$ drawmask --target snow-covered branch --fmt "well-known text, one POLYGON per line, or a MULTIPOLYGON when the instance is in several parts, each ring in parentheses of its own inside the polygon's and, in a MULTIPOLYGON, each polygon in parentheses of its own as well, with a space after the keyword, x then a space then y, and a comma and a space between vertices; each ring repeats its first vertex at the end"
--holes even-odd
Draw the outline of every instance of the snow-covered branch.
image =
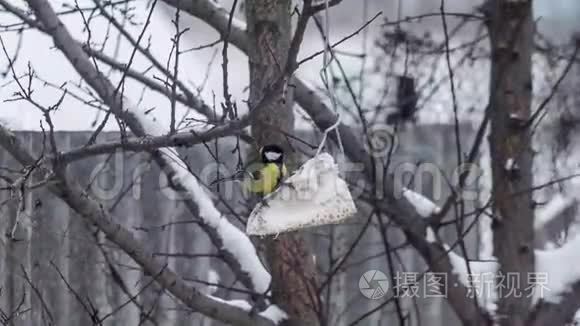
POLYGON ((440 207, 432 201, 423 195, 409 189, 404 188, 402 192, 403 196, 413 205, 418 213, 422 216, 427 218, 432 216, 440 212, 440 207))
POLYGON ((499 266, 497 261, 469 261, 469 269, 465 259, 448 248, 450 261, 453 268, 453 272, 464 286, 469 289, 470 297, 475 297, 479 306, 483 308, 490 316, 495 316, 497 308, 497 300, 498 296, 496 282, 497 274, 499 266))
MULTIPOLYGON (((464 296, 467 285, 467 266, 465 260, 454 253, 446 254, 444 250, 437 250, 438 244, 434 231, 428 227, 427 222, 422 217, 428 216, 434 213, 436 209, 419 194, 408 192, 400 199, 388 198, 379 204, 379 209, 401 226, 410 242, 436 271, 450 272, 458 277, 464 287, 452 288, 448 299, 460 318, 467 323, 476 321, 479 312, 464 296), (448 256, 448 260, 441 257, 448 256)), ((311 118, 320 130, 324 130, 333 124, 336 120, 336 114, 326 106, 324 100, 316 94, 315 90, 301 79, 295 78, 293 82, 295 89, 295 99, 311 118)), ((215 7, 210 0, 206 0, 184 3, 173 0, 163 0, 168 4, 176 6, 203 20, 222 33, 226 32, 227 15, 217 10, 210 11, 206 9, 215 7), (210 12, 215 14, 208 18, 210 12)), ((348 126, 341 124, 338 128, 342 138, 346 155, 355 161, 363 163, 367 172, 372 170, 372 163, 355 133, 348 126)), ((539 228, 551 220, 563 210, 566 203, 557 201, 552 203, 536 218, 535 227, 539 228)), ((243 51, 247 52, 249 43, 243 29, 233 27, 229 41, 243 51)), ((497 262, 470 262, 469 266, 472 273, 481 271, 490 272, 497 270, 497 262)), ((567 253, 563 248, 556 252, 537 252, 538 261, 542 261, 552 254, 567 253)), ((485 234, 486 251, 491 252, 491 232, 485 234)), ((387 178, 385 186, 387 194, 391 194, 394 187, 387 178)), ((489 308, 493 307, 493 300, 489 302, 481 302, 481 306, 489 308)), ((514 162, 506 161, 510 170, 515 167, 514 162)), ((493 299, 493 292, 489 295, 493 299)))
POLYGON ((153 254, 145 249, 144 245, 137 240, 131 232, 117 222, 115 218, 98 202, 85 194, 84 188, 73 180, 66 178, 64 169, 49 170, 46 166, 35 166, 37 162, 30 153, 26 151, 14 134, 0 125, 0 143, 21 165, 29 167, 36 167, 36 173, 53 176, 48 186, 49 190, 64 201, 77 213, 90 224, 95 225, 105 234, 107 238, 118 246, 143 268, 145 274, 153 276, 157 282, 190 308, 208 316, 231 324, 252 326, 257 325, 272 325, 271 321, 262 316, 250 317, 245 310, 235 306, 226 304, 212 296, 205 295, 196 289, 189 286, 163 262, 154 258, 153 254))
MULTIPOLYGON (((484 309, 488 316, 492 318, 496 315, 498 294, 495 285, 498 269, 499 267, 497 261, 492 260, 484 261, 467 261, 462 257, 449 248, 447 244, 441 244, 445 251, 449 260, 451 267, 451 275, 454 275, 463 287, 467 290, 468 298, 476 298, 479 307, 484 309)), ((432 216, 440 212, 440 207, 428 198, 421 194, 406 188, 402 191, 403 196, 410 202, 421 216, 427 218, 432 216)), ((426 232, 426 239, 429 243, 438 244, 438 240, 434 231, 431 227, 427 227, 426 232)), ((486 241, 492 239, 485 239, 486 241)))
POLYGON ((541 279, 534 289, 532 300, 534 305, 531 321, 528 325, 532 326, 549 325, 571 325, 571 321, 577 317, 580 306, 580 269, 576 262, 580 260, 580 235, 576 235, 560 248, 545 250, 535 250, 535 275, 541 279))
POLYGON ((573 291, 573 287, 576 283, 580 283, 580 265, 575 262, 580 261, 580 235, 576 235, 561 247, 548 250, 537 250, 535 254, 535 273, 546 276, 546 281, 542 285, 546 287, 545 291, 535 291, 533 301, 535 304, 540 300, 553 303, 560 303, 565 294, 573 291))
MULTIPOLYGON (((271 305, 263 311, 257 314, 260 316, 269 320, 276 325, 284 320, 288 319, 288 315, 281 309, 276 305, 271 305)), ((251 311, 252 307, 247 301, 243 300, 225 300, 215 297, 211 297, 215 300, 227 305, 241 309, 247 312, 251 311)))
MULTIPOLYGON (((479 307, 483 308, 489 316, 494 317, 497 307, 497 293, 495 290, 495 280, 499 266, 496 261, 467 261, 462 257, 449 248, 447 244, 441 244, 446 252, 451 266, 451 273, 456 276, 458 280, 467 290, 471 298, 475 297, 479 307)), ((404 187, 403 194, 409 202, 413 204, 418 213, 422 216, 427 218, 439 213, 440 207, 423 195, 404 187)), ((437 244, 438 240, 434 231, 431 227, 427 227, 426 234, 426 240, 433 244, 437 244)))
MULTIPOLYGON (((561 247, 550 250, 535 250, 535 269, 534 274, 545 278, 545 282, 537 282, 533 284, 534 288, 530 290, 533 295, 532 305, 541 301, 545 303, 558 304, 580 287, 580 270, 575 264, 571 264, 570 268, 563 268, 562 263, 580 261, 580 235, 577 235, 561 247)), ((496 258, 492 256, 486 257, 481 261, 469 261, 469 270, 465 259, 448 248, 448 245, 443 245, 449 252, 450 263, 453 267, 452 272, 458 276, 459 281, 477 296, 478 303, 493 317, 497 308, 498 293, 497 288, 506 285, 497 283, 503 281, 498 275, 499 265, 496 258)), ((575 203, 575 200, 558 194, 552 198, 550 202, 537 213, 534 226, 538 230, 557 217, 565 210, 575 203)), ((409 191, 405 191, 410 202, 414 203, 418 211, 425 209, 423 216, 427 216, 433 207, 438 208, 435 204, 420 194, 409 191)), ((427 240, 431 242, 437 242, 433 229, 427 228, 427 240)), ((490 242, 493 240, 487 237, 481 241, 490 242)), ((491 237, 491 228, 486 232, 491 237)))
POLYGON ((574 198, 566 197, 558 192, 545 206, 544 206, 536 212, 534 223, 534 230, 539 231, 545 226, 554 220, 562 216, 562 213, 567 209, 572 206, 575 202, 574 198))
MULTIPOLYGON (((573 263, 563 267, 568 262, 575 262, 580 260, 580 235, 577 235, 559 248, 547 250, 535 250, 535 268, 532 276, 526 276, 537 278, 530 289, 526 289, 532 297, 532 305, 538 305, 551 306, 561 304, 580 308, 580 267, 573 263)), ((453 268, 452 272, 457 275, 460 282, 472 291, 478 302, 493 317, 497 308, 498 295, 497 290, 508 285, 504 283, 509 281, 499 275, 499 265, 494 256, 490 260, 476 261, 469 261, 469 271, 465 259, 448 248, 445 244, 444 246, 449 252, 449 258, 453 268)), ((428 229, 428 239, 436 241, 432 230, 428 229)), ((564 199, 557 198, 553 200, 559 202, 564 199)), ((549 308, 547 312, 554 313, 549 308)), ((567 309, 569 313, 574 309, 567 309)), ((554 209, 548 212, 558 211, 554 209)))
POLYGON ((238 135, 248 122, 246 118, 243 118, 206 131, 196 132, 187 131, 169 135, 164 135, 155 137, 137 138, 120 141, 108 142, 85 146, 80 147, 61 154, 58 159, 62 162, 68 163, 90 157, 114 152, 118 150, 122 150, 128 152, 137 152, 154 150, 164 147, 185 147, 210 141, 211 140, 223 137, 238 135))
MULTIPOLYGON (((200 217, 203 229, 207 232, 213 242, 223 254, 223 257, 239 278, 249 288, 260 293, 266 292, 270 284, 271 277, 262 264, 252 243, 245 233, 230 223, 216 208, 208 194, 189 171, 174 149, 166 148, 165 149, 150 151, 156 162, 169 177, 173 189, 183 194, 188 194, 185 204, 193 215, 200 217)), ((133 133, 138 137, 153 136, 162 136, 164 132, 155 121, 151 120, 144 112, 127 104, 131 102, 115 91, 115 87, 93 66, 92 62, 82 48, 72 37, 66 27, 62 24, 49 3, 44 0, 29 0, 28 3, 38 19, 53 38, 55 45, 59 48, 82 78, 89 84, 109 107, 113 114, 127 124, 133 133)))

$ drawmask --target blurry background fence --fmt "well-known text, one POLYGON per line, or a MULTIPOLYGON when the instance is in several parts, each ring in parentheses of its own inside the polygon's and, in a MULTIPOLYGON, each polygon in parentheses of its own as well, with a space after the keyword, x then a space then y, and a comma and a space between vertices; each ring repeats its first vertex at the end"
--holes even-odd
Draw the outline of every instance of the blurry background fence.
MULTIPOLYGON (((71 326, 99 324, 124 326, 135 325, 220 325, 184 307, 157 287, 150 275, 143 275, 137 265, 98 232, 73 213, 66 204, 41 188, 26 193, 24 212, 14 240, 7 238, 17 214, 17 195, 7 190, 0 192, 0 224, 2 231, 0 250, 0 307, 9 325, 48 325, 71 326)), ((221 297, 236 298, 240 296, 223 288, 213 289, 206 284, 218 281, 224 287, 239 286, 229 269, 216 257, 217 252, 197 223, 166 186, 167 181, 143 153, 117 153, 79 161, 70 166, 70 174, 103 202, 117 220, 125 225, 153 252, 193 285, 221 297)), ((453 126, 445 125, 411 126, 401 132, 390 170, 408 168, 420 162, 427 172, 414 187, 441 204, 449 193, 448 183, 457 167, 453 126), (433 167, 441 170, 441 178, 433 177, 433 167)), ((323 295, 330 314, 329 325, 348 325, 369 311, 385 303, 391 292, 379 300, 368 299, 359 292, 359 279, 367 270, 379 270, 388 275, 389 269, 382 235, 378 231, 376 220, 372 219, 361 240, 323 295)), ((396 250, 393 270, 418 274, 418 290, 411 290, 402 300, 403 309, 411 311, 417 308, 421 315, 409 314, 413 325, 456 325, 457 321, 443 299, 426 295, 420 275, 426 267, 411 247, 396 250)), ((370 211, 361 203, 359 217, 352 224, 306 230, 323 275, 350 247, 366 224, 370 211)), ((215 148, 215 142, 181 150, 192 171, 205 181, 216 179, 216 161, 207 151, 215 148)), ((225 203, 218 206, 225 211, 231 209, 243 216, 247 216, 247 208, 243 206, 238 186, 231 183, 219 183, 220 191, 225 203)), ((85 145, 91 132, 56 132, 55 136, 62 152, 85 145)), ((393 304, 388 304, 358 324, 363 325, 394 325, 397 319, 393 304)), ((224 175, 226 166, 235 171, 236 159, 230 152, 235 145, 235 139, 220 139, 217 157, 224 175)), ((36 132, 16 132, 33 153, 42 153, 43 134, 36 132)), ((477 259, 478 228, 475 224, 464 238, 471 258, 477 259)), ((386 238, 393 248, 404 245, 405 240, 394 224, 389 224, 386 238)), ((0 151, 1 167, 16 169, 20 168, 6 151, 0 151)), ((458 230, 454 225, 443 230, 443 239, 451 245, 456 239, 458 230)), ((469 126, 463 126, 462 139, 468 147, 473 133, 469 126)), ((103 133, 98 141, 119 139, 118 133, 103 133)), ((304 133, 302 137, 316 143, 316 136, 304 133)), ((471 223, 469 217, 463 225, 467 229, 471 223)), ((236 221, 231 213, 230 220, 236 221)))

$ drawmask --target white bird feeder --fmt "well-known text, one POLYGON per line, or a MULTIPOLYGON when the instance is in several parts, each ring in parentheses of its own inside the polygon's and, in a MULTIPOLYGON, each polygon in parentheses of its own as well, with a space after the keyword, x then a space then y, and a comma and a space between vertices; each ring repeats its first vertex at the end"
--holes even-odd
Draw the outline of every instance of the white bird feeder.
POLYGON ((342 223, 356 213, 356 207, 345 181, 340 177, 338 167, 331 155, 327 153, 320 153, 308 161, 298 170, 281 184, 276 191, 268 195, 254 208, 249 217, 246 229, 247 234, 260 236, 271 235, 317 226, 342 223))

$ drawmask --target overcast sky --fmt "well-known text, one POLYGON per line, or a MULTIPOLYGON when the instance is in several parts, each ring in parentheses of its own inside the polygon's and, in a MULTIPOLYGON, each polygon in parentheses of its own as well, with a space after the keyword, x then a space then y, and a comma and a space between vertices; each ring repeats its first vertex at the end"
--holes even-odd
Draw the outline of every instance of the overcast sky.
MULTIPOLYGON (((29 61, 39 77, 56 85, 68 82, 72 91, 79 79, 71 66, 53 46, 52 41, 35 31, 26 31, 15 68, 18 75, 25 73, 29 61)), ((208 75, 201 95, 208 103, 212 103, 214 93, 219 103, 222 92, 220 46, 181 55, 180 76, 194 87, 200 87, 208 75)), ((389 0, 368 0, 365 14, 362 0, 343 0, 342 4, 331 10, 330 17, 332 40, 338 40, 356 29, 377 12, 383 11, 383 17, 396 18, 398 2, 389 0)), ((573 30, 580 30, 580 25, 576 18, 580 15, 580 3, 576 0, 535 0, 535 13, 539 20, 541 29, 553 37, 568 40, 573 30)), ((167 18, 173 14, 160 1, 154 10, 152 20, 144 39, 151 37, 151 50, 162 63, 167 61, 171 47, 170 39, 175 32, 167 18)), ((71 98, 67 98, 54 118, 57 129, 66 130, 88 130, 96 116, 96 111, 71 98)), ((39 130, 40 113, 26 102, 3 102, 0 107, 0 119, 8 122, 12 128, 39 130)), ((244 90, 248 83, 247 58, 234 48, 230 46, 230 87, 235 100, 242 106, 247 94, 244 90)), ((218 39, 218 34, 197 19, 183 18, 182 24, 190 29, 181 45, 182 49, 209 43, 218 39)), ((165 123, 169 121, 169 101, 151 92, 146 92, 138 104, 145 109, 156 108, 153 112, 157 118, 165 123)), ((440 0, 405 0, 402 8, 403 16, 410 16, 422 13, 439 11, 440 0)), ((55 104, 61 93, 57 90, 43 85, 42 81, 34 81, 34 95, 36 100, 47 105, 55 104)), ((321 39, 312 23, 303 44, 300 57, 322 49, 321 39)), ((314 83, 319 83, 319 71, 322 63, 319 58, 300 68, 299 74, 314 83)), ((77 39, 86 40, 87 34, 83 32, 80 17, 76 15, 63 17, 64 22, 77 39)), ((17 88, 9 74, 1 80, 0 100, 10 99, 17 88)), ((448 11, 470 11, 479 1, 447 0, 446 5, 448 11)), ((92 42, 101 42, 106 34, 105 20, 96 20, 92 25, 92 42)), ((363 33, 342 45, 341 50, 362 53, 363 33)), ((14 53, 18 43, 17 33, 8 32, 1 35, 9 53, 14 53)), ((136 103, 141 97, 141 87, 135 83, 128 83, 125 94, 136 103)), ((138 21, 144 22, 147 12, 146 1, 137 0, 133 3, 138 21)), ((436 34, 441 32, 441 22, 438 18, 423 21, 421 28, 429 30, 436 34)), ((121 42, 117 57, 119 61, 127 62, 132 50, 125 42, 121 42)), ((367 44, 370 50, 382 19, 372 24, 367 33, 367 44)), ((343 64, 352 71, 360 69, 360 60, 344 58, 343 64)), ((106 52, 111 55, 115 53, 115 34, 110 34, 106 52)), ((138 70, 145 70, 148 62, 138 56, 132 67, 138 70)), ((0 22, 7 23, 18 21, 4 13, 0 13, 0 22)), ((479 103, 469 92, 482 92, 478 89, 469 89, 465 97, 479 103)), ((444 91, 438 106, 440 110, 446 110, 444 91)), ((63 1, 51 1, 56 10, 62 10, 63 1)), ((129 29, 136 36, 140 33, 142 26, 134 26, 129 29)), ((484 66, 477 69, 482 77, 473 78, 485 78, 487 70, 484 66)), ((0 58, 2 70, 6 67, 6 59, 3 54, 0 58)), ((91 0, 79 0, 79 6, 92 4, 91 0)), ((221 1, 222 5, 229 8, 231 1, 221 1)), ((485 88, 486 84, 479 81, 474 85, 485 88)), ((115 128, 115 123, 110 123, 108 129, 115 128)), ((160 75, 149 71, 148 76, 160 75)), ((18 6, 23 3, 14 1, 18 6)), ((106 71, 106 66, 102 65, 102 69, 106 71)))

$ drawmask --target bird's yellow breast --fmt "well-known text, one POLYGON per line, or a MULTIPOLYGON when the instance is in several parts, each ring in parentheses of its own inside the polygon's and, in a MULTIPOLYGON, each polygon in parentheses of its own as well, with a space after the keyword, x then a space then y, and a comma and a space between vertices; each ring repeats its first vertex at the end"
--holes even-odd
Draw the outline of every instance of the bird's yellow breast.
POLYGON ((278 186, 281 179, 287 175, 287 171, 285 165, 280 166, 274 163, 269 163, 260 169, 256 179, 249 181, 246 188, 250 191, 257 194, 266 195, 271 193, 276 190, 278 186))

